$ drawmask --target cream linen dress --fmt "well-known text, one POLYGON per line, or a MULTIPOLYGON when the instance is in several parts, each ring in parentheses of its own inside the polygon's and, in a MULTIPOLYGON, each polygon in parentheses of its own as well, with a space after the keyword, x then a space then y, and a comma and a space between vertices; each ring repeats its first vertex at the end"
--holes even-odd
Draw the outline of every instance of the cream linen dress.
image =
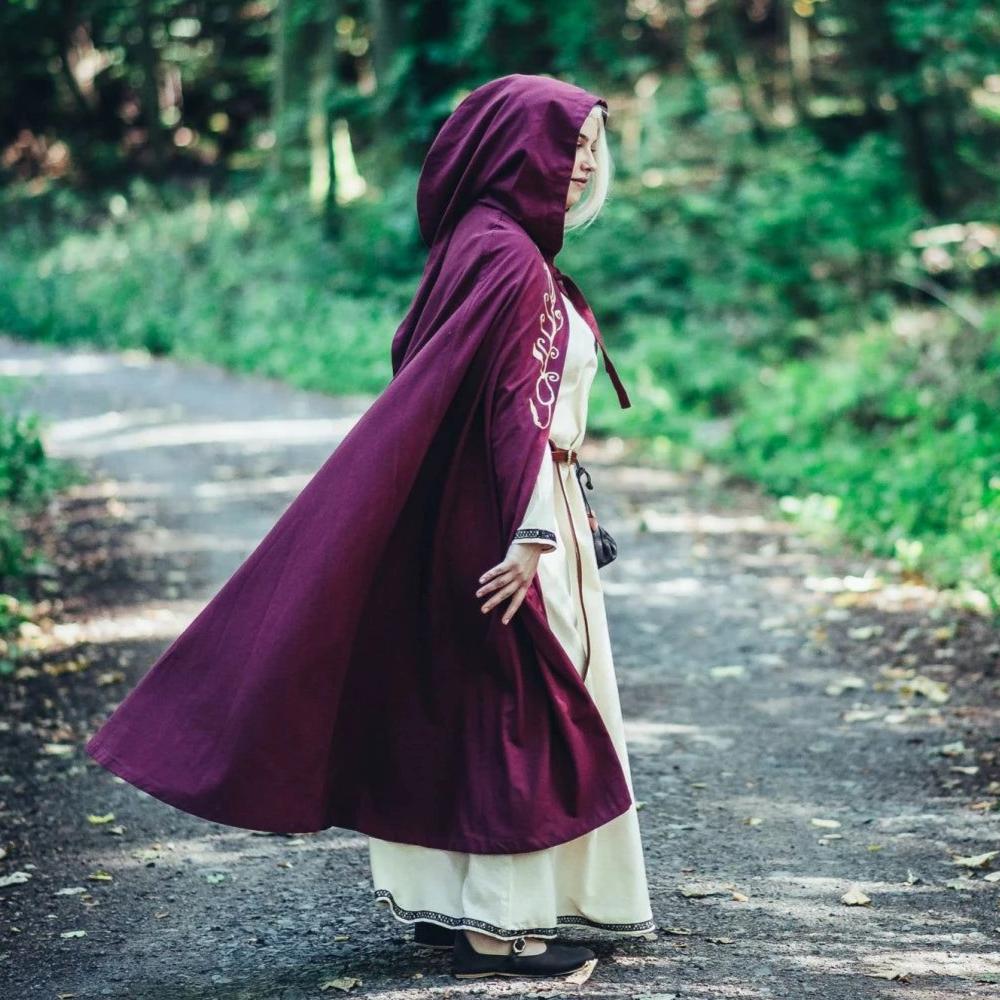
MULTIPOLYGON (((426 921, 452 928, 467 928, 508 940, 521 935, 554 938, 560 925, 582 925, 617 934, 638 935, 654 929, 635 801, 625 813, 576 839, 543 850, 513 854, 469 854, 369 838, 369 855, 375 901, 385 903, 395 917, 404 922, 426 921)), ((544 547, 537 570, 549 624, 583 677, 617 750, 631 792, 632 784, 602 588, 581 490, 573 466, 545 455, 526 514, 514 538, 544 547), (582 574, 582 594, 578 579, 578 557, 582 574)), ((552 415, 550 437, 557 447, 578 449, 584 440, 589 392, 598 367, 598 345, 590 327, 565 295, 561 297, 569 326, 569 338, 560 389, 552 415)))

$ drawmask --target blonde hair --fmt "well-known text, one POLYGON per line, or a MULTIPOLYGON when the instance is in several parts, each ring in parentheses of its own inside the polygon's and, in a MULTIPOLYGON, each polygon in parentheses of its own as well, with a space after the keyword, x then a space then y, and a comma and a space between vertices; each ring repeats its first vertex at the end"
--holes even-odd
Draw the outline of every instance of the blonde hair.
POLYGON ((583 229, 593 222, 604 206, 614 174, 614 164, 609 151, 605 126, 606 114, 602 106, 596 104, 587 117, 594 118, 598 121, 598 132, 595 153, 597 167, 591 180, 578 200, 565 214, 565 231, 583 229))

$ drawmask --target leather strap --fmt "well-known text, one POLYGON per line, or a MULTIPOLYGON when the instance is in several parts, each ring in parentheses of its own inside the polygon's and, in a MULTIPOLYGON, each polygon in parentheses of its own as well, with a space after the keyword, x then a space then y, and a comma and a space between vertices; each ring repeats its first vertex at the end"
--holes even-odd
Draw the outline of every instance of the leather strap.
MULTIPOLYGON (((583 317, 591 328, 603 356, 605 369, 611 380, 615 389, 621 408, 629 408, 631 404, 627 391, 609 355, 600 329, 588 307, 584 307, 574 302, 583 317)), ((581 303, 585 301, 575 282, 567 275, 563 274, 555 264, 551 262, 551 266, 562 289, 581 303)))
MULTIPOLYGON (((570 464, 576 464, 578 468, 578 475, 581 470, 586 474, 579 462, 578 452, 573 449, 564 449, 556 447, 549 438, 549 447, 553 460, 570 464)), ((598 522, 584 492, 583 496, 589 528, 593 532, 598 531, 598 522)))
MULTIPOLYGON (((575 523, 563 482, 563 477, 560 473, 557 477, 570 523, 574 547, 576 566, 577 584, 586 640, 585 659, 582 671, 582 679, 586 679, 589 669, 591 654, 591 638, 584 594, 583 567, 575 523)), ((576 463, 579 468, 578 452, 573 449, 558 448, 550 438, 548 444, 554 461, 571 464, 576 463)), ((593 533, 596 529, 596 521, 584 496, 588 525, 593 533)))
POLYGON ((549 446, 553 460, 560 462, 565 462, 572 464, 578 461, 578 452, 573 449, 564 449, 556 447, 549 438, 549 446))
POLYGON ((560 473, 557 478, 564 501, 572 535, 575 557, 578 592, 586 640, 585 657, 581 677, 585 681, 589 670, 591 655, 591 641, 584 589, 582 559, 577 531, 570 505, 563 481, 563 477, 560 473))

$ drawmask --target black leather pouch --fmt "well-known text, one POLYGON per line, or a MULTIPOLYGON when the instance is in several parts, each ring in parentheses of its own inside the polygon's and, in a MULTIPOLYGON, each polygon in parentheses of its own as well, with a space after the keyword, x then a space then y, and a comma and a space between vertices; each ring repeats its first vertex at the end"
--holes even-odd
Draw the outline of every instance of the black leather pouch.
POLYGON ((607 530, 600 525, 587 497, 586 489, 593 489, 591 477, 588 471, 577 460, 575 472, 581 489, 589 523, 593 535, 597 566, 601 567, 613 561, 618 553, 618 546, 614 539, 607 530), (584 485, 584 476, 587 481, 584 485))

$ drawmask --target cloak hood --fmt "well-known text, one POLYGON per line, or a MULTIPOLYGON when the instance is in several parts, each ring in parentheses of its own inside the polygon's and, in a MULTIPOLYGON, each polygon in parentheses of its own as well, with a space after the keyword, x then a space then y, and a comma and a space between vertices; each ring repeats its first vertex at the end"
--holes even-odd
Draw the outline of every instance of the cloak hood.
MULTIPOLYGON (((585 683, 549 626, 537 576, 510 624, 500 622, 506 601, 482 615, 478 577, 505 558, 548 452, 548 429, 559 388, 569 331, 557 286, 569 296, 604 345, 580 290, 554 267, 579 126, 599 97, 549 78, 513 76, 490 83, 470 94, 446 123, 427 156, 418 197, 419 226, 432 246, 415 296, 391 343, 392 379, 240 567, 155 662, 85 747, 102 766, 166 803, 209 820, 254 830, 308 832, 335 826, 387 840, 471 853, 500 854, 538 850, 574 839, 624 813, 633 802, 617 752, 585 683)), ((605 353, 623 407, 629 401, 605 353)))
POLYGON ((440 234, 451 228, 476 200, 503 210, 524 229, 551 263, 563 245, 565 204, 576 153, 576 141, 582 124, 596 104, 607 114, 607 101, 574 85, 553 78, 515 73, 482 85, 465 97, 442 126, 425 158, 418 184, 417 202, 420 233, 429 247, 440 234))

